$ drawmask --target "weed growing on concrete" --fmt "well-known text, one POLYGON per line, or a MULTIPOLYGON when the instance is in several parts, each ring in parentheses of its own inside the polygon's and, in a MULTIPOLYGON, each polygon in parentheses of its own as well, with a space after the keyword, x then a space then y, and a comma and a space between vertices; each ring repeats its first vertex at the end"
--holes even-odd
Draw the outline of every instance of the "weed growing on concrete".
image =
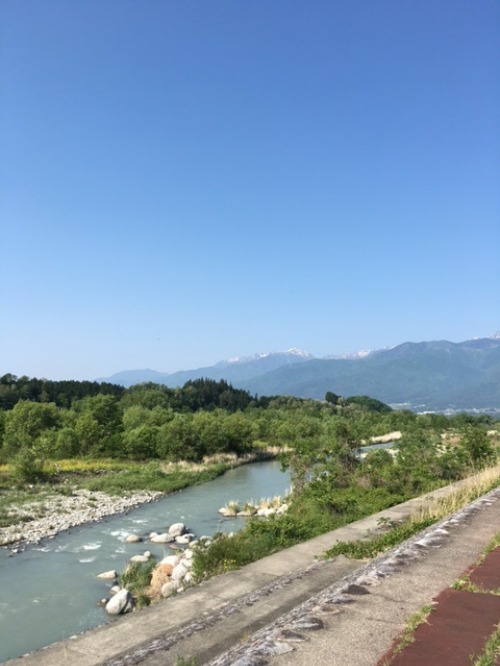
POLYGON ((360 540, 348 542, 342 541, 337 542, 333 547, 324 553, 324 558, 329 559, 338 555, 343 555, 352 559, 365 559, 372 558, 392 548, 435 522, 429 519, 416 521, 408 519, 384 534, 375 537, 369 540, 360 540))
MULTIPOLYGON (((428 624, 428 617, 434 609, 433 604, 423 606, 411 616, 407 621, 406 626, 401 635, 397 644, 392 653, 392 657, 400 653, 415 640, 415 633, 417 629, 421 624, 426 623, 428 624)), ((383 666, 387 666, 390 664, 391 658, 389 661, 383 666)))
POLYGON ((187 658, 177 656, 175 663, 175 666, 197 666, 196 659, 195 657, 187 658))
POLYGON ((498 663, 498 659, 500 655, 500 625, 498 625, 496 630, 490 637, 485 645, 483 653, 478 658, 471 657, 471 662, 472 666, 494 666, 498 663))

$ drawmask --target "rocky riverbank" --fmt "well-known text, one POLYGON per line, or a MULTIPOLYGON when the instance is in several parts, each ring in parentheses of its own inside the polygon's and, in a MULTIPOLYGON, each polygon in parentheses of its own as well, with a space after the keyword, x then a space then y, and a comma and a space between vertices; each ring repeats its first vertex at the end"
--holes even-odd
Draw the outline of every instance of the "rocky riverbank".
POLYGON ((55 494, 44 497, 42 501, 35 501, 25 504, 20 508, 16 510, 16 514, 21 516, 23 520, 7 527, 0 528, 0 546, 10 548, 12 553, 20 552, 29 543, 39 543, 42 539, 54 537, 58 533, 75 526, 90 522, 100 521, 107 516, 126 512, 130 509, 143 503, 151 502, 163 495, 159 492, 143 491, 134 493, 124 497, 120 496, 111 496, 103 492, 91 491, 83 489, 73 490, 70 495, 55 494))
MULTIPOLYGON (((167 493, 143 490, 130 493, 124 496, 115 496, 99 491, 92 491, 73 487, 73 491, 62 493, 49 490, 42 490, 27 501, 23 497, 22 502, 11 502, 11 508, 3 509, 8 519, 12 516, 12 524, 0 528, 0 547, 8 547, 14 553, 24 549, 27 544, 38 543, 43 539, 49 538, 72 527, 90 522, 100 521, 104 517, 125 512, 138 505, 155 500, 167 493)), ((202 463, 161 463, 161 471, 165 474, 172 474, 180 471, 193 473, 193 483, 199 483, 197 475, 212 465, 223 465, 228 469, 253 462, 268 460, 277 456, 278 449, 271 447, 239 456, 232 454, 220 454, 204 459, 202 463)))

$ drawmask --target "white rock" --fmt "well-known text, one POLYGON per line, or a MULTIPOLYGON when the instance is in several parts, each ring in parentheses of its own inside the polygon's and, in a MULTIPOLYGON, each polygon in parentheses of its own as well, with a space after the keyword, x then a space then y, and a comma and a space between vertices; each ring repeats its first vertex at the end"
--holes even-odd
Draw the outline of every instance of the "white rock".
POLYGON ((173 569, 172 574, 171 576, 172 580, 177 582, 181 581, 188 572, 188 570, 181 561, 180 563, 176 565, 173 569))
POLYGON ((176 582, 172 581, 164 584, 161 589, 161 593, 164 598, 171 596, 177 592, 178 586, 176 582))
POLYGON ((182 535, 186 531, 186 527, 184 523, 173 523, 169 528, 168 533, 173 536, 178 536, 182 535))
POLYGON ((268 517, 275 514, 276 512, 277 511, 273 508, 262 508, 257 511, 257 515, 263 517, 268 517))
POLYGON ((189 584, 193 582, 194 578, 194 577, 191 571, 188 571, 183 580, 183 581, 185 584, 189 584))
POLYGON ((124 543, 137 543, 142 541, 142 539, 139 535, 135 534, 130 534, 124 539, 124 543))
POLYGON ((129 559, 130 562, 147 563, 152 555, 147 551, 142 555, 138 554, 133 556, 129 559))
POLYGON ((118 573, 114 570, 110 570, 97 575, 98 578, 103 579, 114 579, 118 577, 118 573))
POLYGON ((122 589, 108 601, 105 608, 107 613, 113 615, 123 614, 128 612, 132 610, 132 597, 130 593, 127 589, 122 589))
POLYGON ((179 544, 184 545, 189 544, 192 539, 189 534, 184 534, 186 535, 176 536, 175 538, 175 542, 179 544))
POLYGON ((172 535, 167 533, 157 534, 155 532, 155 536, 151 536, 151 542, 154 543, 169 543, 174 541, 176 537, 172 535))
POLYGON ((188 548, 186 550, 185 548, 183 555, 183 559, 190 560, 192 559, 194 555, 194 551, 192 549, 188 548))
POLYGON ((180 559, 179 556, 175 555, 170 555, 165 557, 158 563, 161 564, 166 564, 170 565, 174 567, 178 564, 180 559))

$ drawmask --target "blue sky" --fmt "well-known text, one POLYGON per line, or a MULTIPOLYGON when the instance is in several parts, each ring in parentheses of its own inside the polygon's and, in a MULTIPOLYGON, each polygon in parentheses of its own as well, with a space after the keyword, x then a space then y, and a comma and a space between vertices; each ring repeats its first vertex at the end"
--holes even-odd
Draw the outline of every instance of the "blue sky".
POLYGON ((500 328, 500 127, 499 43, 500 5, 496 0, 311 0, 193 0, 184 3, 165 0, 4 0, 0 5, 0 147, 1 283, 0 372, 59 379, 91 379, 125 369, 150 367, 165 372, 210 365, 225 357, 300 347, 318 356, 433 339, 461 340, 491 334, 500 328))

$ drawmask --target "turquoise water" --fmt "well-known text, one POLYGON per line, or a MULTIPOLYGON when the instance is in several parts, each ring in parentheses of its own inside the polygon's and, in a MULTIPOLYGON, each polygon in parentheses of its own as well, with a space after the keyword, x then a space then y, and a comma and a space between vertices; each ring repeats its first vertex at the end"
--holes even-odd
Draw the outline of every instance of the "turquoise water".
POLYGON ((234 469, 213 481, 175 493, 156 502, 143 505, 124 515, 112 516, 102 522, 74 528, 68 532, 47 540, 14 556, 9 556, 9 551, 0 549, 0 661, 4 661, 107 622, 109 618, 97 602, 107 595, 108 583, 96 578, 96 574, 113 569, 122 570, 131 556, 149 550, 159 559, 172 552, 167 546, 147 543, 123 544, 124 537, 131 532, 147 535, 152 531, 163 532, 173 522, 183 522, 198 536, 211 535, 217 531, 235 531, 244 524, 244 518, 223 519, 217 510, 231 499, 241 502, 284 494, 290 486, 289 476, 281 471, 277 461, 245 465, 234 469))

